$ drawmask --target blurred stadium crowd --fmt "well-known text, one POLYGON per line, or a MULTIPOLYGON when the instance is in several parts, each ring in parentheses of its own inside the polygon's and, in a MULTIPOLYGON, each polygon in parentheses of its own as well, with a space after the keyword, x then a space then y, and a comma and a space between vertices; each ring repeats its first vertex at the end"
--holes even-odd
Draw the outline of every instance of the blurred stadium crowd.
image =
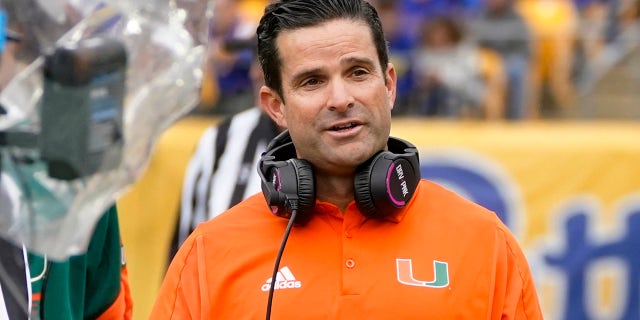
MULTIPOLYGON (((462 119, 521 120, 559 117, 581 107, 579 97, 589 93, 602 76, 604 68, 609 68, 639 42, 640 0, 370 0, 381 16, 389 44, 391 57, 399 77, 397 98, 393 116, 417 116, 462 119)), ((255 28, 267 0, 217 0, 214 5, 214 18, 210 25, 210 43, 201 103, 194 113, 220 115, 233 114, 253 106, 255 102, 250 74, 254 55, 253 51, 255 28)))

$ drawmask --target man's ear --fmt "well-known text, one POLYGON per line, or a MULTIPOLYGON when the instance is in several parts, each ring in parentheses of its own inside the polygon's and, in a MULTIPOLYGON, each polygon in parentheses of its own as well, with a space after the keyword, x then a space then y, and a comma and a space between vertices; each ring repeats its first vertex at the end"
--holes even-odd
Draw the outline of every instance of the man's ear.
POLYGON ((287 128, 284 107, 282 100, 276 91, 269 87, 264 85, 260 88, 259 95, 260 105, 263 111, 268 114, 273 121, 280 127, 287 128))
POLYGON ((387 94, 391 109, 393 109, 396 97, 397 76, 395 68, 393 64, 389 62, 385 75, 386 79, 385 84, 387 88, 387 94))

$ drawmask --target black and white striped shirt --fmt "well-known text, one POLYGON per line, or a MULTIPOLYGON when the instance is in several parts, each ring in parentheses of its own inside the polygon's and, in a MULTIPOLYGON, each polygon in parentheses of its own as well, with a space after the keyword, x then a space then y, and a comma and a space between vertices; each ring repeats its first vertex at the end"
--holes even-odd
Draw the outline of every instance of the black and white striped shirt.
POLYGON ((258 162, 269 141, 277 135, 278 129, 274 122, 256 106, 226 119, 217 125, 207 129, 199 140, 197 148, 188 165, 184 177, 179 216, 179 221, 170 254, 170 260, 179 247, 198 224, 214 217, 251 195, 261 191, 260 186, 260 180, 257 170, 258 162))
POLYGON ((28 278, 29 279, 26 257, 26 252, 21 248, 1 238, 0 239, 0 319, 27 319, 29 314, 30 296, 28 292, 29 288, 28 278))
MULTIPOLYGON (((0 319, 27 319, 30 307, 29 281, 28 264, 26 258, 26 252, 22 246, 17 246, 13 243, 0 237, 0 319)), ((0 215, 0 220, 4 220, 11 223, 17 218, 18 212, 19 194, 18 187, 9 176, 0 172, 0 211, 4 216, 0 215)))

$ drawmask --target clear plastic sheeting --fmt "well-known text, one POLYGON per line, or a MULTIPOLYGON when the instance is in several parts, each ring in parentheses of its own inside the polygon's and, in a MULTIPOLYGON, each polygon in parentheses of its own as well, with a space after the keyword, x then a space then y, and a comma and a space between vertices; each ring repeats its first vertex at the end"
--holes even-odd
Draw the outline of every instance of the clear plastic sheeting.
POLYGON ((163 131, 198 103, 210 9, 208 0, 101 0, 0 0, 8 18, 7 28, 21 35, 16 63, 21 65, 20 71, 8 83, 0 95, 0 102, 7 112, 0 116, 0 128, 4 142, 0 146, 0 236, 37 253, 43 254, 56 261, 86 251, 94 227, 101 216, 142 173, 157 139, 163 131))

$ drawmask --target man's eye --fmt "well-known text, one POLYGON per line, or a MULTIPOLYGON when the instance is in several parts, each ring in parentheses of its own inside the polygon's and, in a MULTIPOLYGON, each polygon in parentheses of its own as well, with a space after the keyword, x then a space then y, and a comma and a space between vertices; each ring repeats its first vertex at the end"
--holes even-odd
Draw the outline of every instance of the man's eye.
POLYGON ((307 80, 302 83, 302 86, 314 86, 319 84, 320 82, 319 80, 315 78, 312 78, 307 80))
POLYGON ((363 76, 367 74, 368 74, 367 70, 363 69, 356 69, 353 71, 353 75, 358 77, 363 76))

